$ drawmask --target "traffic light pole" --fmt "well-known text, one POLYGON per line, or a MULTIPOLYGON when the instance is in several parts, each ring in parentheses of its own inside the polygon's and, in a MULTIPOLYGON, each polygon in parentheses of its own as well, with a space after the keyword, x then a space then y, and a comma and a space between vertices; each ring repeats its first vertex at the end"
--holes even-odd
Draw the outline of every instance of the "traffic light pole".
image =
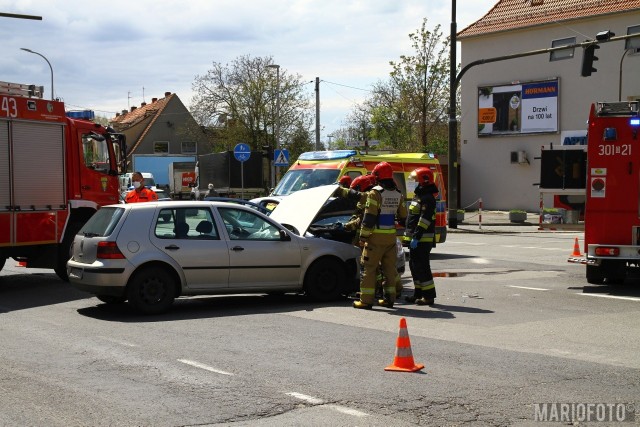
MULTIPOLYGON (((640 37, 640 33, 614 37, 610 37, 600 40, 589 40, 579 43, 500 56, 496 57, 480 59, 471 62, 461 69, 457 76, 453 77, 455 74, 455 67, 453 61, 450 66, 453 71, 451 72, 449 118, 449 133, 448 150, 449 154, 448 163, 448 222, 449 228, 457 228, 458 192, 458 127, 456 103, 456 97, 458 86, 464 74, 470 69, 478 65, 543 54, 580 47, 586 49, 604 43, 624 40, 636 37, 640 37)), ((451 26, 452 32, 451 42, 452 58, 455 58, 455 45, 456 41, 455 36, 455 0, 453 6, 453 17, 451 26)), ((592 64, 588 64, 589 70, 593 71, 592 64)), ((584 70, 586 65, 582 63, 582 69, 584 70)))

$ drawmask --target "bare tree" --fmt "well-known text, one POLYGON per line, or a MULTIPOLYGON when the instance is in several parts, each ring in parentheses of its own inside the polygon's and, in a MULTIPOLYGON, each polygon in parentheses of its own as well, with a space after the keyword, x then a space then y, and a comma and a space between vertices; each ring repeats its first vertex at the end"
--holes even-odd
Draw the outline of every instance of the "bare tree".
POLYGON ((276 123, 279 123, 280 145, 286 148, 292 135, 299 135, 300 128, 310 129, 311 106, 308 97, 304 94, 300 76, 290 74, 280 68, 278 82, 275 73, 269 66, 274 64, 271 57, 255 58, 248 56, 240 56, 229 64, 213 63, 211 69, 204 75, 196 77, 192 86, 195 94, 192 100, 191 110, 194 117, 200 125, 212 130, 211 134, 215 140, 211 146, 222 146, 230 149, 238 142, 246 142, 254 149, 259 150, 266 146, 276 149, 275 134, 276 123), (279 94, 279 108, 276 112, 276 98, 279 94))

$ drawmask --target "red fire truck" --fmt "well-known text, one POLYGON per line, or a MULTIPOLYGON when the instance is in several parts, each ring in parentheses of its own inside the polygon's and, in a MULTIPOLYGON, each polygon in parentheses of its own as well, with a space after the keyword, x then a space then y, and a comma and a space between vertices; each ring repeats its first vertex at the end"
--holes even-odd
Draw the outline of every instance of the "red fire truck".
POLYGON ((53 268, 60 278, 67 280, 66 266, 73 237, 93 213, 103 205, 119 203, 118 173, 125 171, 122 167, 126 147, 124 137, 109 131, 93 121, 93 111, 66 112, 63 102, 42 99, 43 88, 31 85, 0 82, 0 270, 10 256, 27 267, 53 268))
POLYGON ((586 277, 588 283, 619 282, 623 281, 629 269, 640 266, 640 142, 638 136, 640 128, 639 101, 632 102, 602 102, 592 105, 588 124, 587 181, 587 189, 585 211, 585 251, 587 256, 586 277))

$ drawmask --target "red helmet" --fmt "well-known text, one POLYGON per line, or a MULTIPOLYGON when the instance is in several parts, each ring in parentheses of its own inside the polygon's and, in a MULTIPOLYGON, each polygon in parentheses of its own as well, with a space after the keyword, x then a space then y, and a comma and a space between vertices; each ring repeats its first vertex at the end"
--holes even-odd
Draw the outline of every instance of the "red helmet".
POLYGON ((376 178, 372 175, 362 175, 355 178, 351 183, 350 188, 362 192, 367 191, 371 189, 376 183, 376 178))
POLYGON ((432 170, 427 167, 421 167, 416 169, 410 174, 410 178, 415 180, 419 185, 430 183, 434 184, 434 174, 432 170))
POLYGON ((373 169, 372 173, 378 180, 393 179, 393 170, 391 166, 388 162, 380 162, 373 169))
POLYGON ((343 175, 339 180, 339 184, 344 187, 347 188, 349 187, 352 182, 352 178, 348 175, 343 175))

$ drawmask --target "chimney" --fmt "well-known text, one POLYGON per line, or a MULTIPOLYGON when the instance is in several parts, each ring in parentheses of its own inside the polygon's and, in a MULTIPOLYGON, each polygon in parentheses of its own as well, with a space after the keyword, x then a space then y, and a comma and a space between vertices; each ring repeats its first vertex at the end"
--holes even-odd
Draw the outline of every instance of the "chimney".
POLYGON ((120 116, 120 113, 116 112, 116 118, 120 116))
POLYGON ((165 92, 164 96, 167 97, 171 95, 171 92, 165 92))
POLYGON ((127 114, 128 111, 125 109, 124 108, 121 112, 123 116, 127 114))
POLYGON ((131 106, 130 111, 132 112, 138 108, 135 106, 131 106))
POLYGON ((157 102, 158 98, 154 98, 156 97, 152 98, 152 103, 153 103, 157 102))
POLYGON ((143 107, 147 105, 147 103, 146 102, 142 102, 141 105, 141 107, 143 107))

